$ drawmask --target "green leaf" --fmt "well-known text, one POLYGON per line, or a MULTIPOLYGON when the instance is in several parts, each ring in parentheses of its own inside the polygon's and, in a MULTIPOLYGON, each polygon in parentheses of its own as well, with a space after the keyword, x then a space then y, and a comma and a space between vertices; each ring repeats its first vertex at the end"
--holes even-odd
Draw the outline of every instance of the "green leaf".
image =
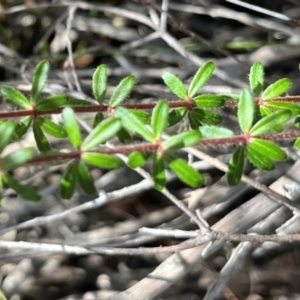
POLYGON ((31 125, 33 118, 32 116, 29 116, 22 118, 16 125, 14 133, 12 137, 13 140, 16 140, 21 138, 28 130, 31 125))
POLYGON ((197 143, 201 138, 201 133, 197 130, 193 130, 191 131, 183 132, 177 135, 172 136, 167 140, 162 143, 162 145, 163 149, 167 150, 171 150, 180 149, 185 147, 189 147, 197 143))
POLYGON ((111 138, 114 137, 121 128, 121 122, 117 119, 113 117, 109 117, 111 118, 106 119, 96 126, 83 142, 81 148, 86 151, 91 149, 99 145, 104 143, 111 138))
POLYGON ((188 94, 190 97, 194 97, 195 94, 208 82, 212 75, 216 67, 214 62, 210 61, 208 61, 201 66, 194 76, 189 87, 188 94))
POLYGON ((151 152, 147 152, 133 151, 128 157, 128 161, 127 163, 129 167, 134 168, 140 167, 144 165, 147 160, 151 155, 151 152))
POLYGON ((263 89, 264 77, 264 70, 263 65, 259 62, 255 62, 252 66, 250 70, 249 81, 251 89, 251 90, 255 96, 259 96, 263 89))
POLYGON ((219 107, 224 105, 224 97, 219 95, 207 94, 203 94, 198 96, 193 99, 197 106, 200 107, 219 107))
POLYGON ((156 139, 159 139, 166 128, 167 127, 168 115, 168 108, 169 110, 168 102, 165 100, 160 100, 156 105, 153 110, 152 114, 151 123, 153 133, 156 139))
POLYGON ((88 194, 92 195, 97 193, 97 191, 94 184, 94 180, 85 164, 83 162, 79 162, 77 172, 78 170, 78 181, 84 192, 88 194))
POLYGON ((7 145, 11 139, 13 135, 15 128, 15 123, 12 121, 8 121, 1 124, 0 125, 0 131, 1 135, 0 142, 0 152, 1 154, 3 150, 7 145))
POLYGON ((34 73, 32 84, 31 96, 30 101, 31 99, 31 103, 35 103, 40 95, 46 83, 48 76, 50 66, 48 61, 46 60, 42 60, 37 66, 34 73))
POLYGON ((41 199, 41 196, 33 189, 27 186, 22 185, 11 176, 7 174, 6 173, 3 177, 4 182, 9 186, 21 196, 27 200, 38 201, 41 199))
POLYGON ((188 98, 188 94, 186 89, 182 81, 175 75, 167 71, 164 71, 162 77, 165 83, 176 96, 184 100, 188 98))
POLYGON ((256 150, 255 146, 251 145, 251 143, 247 146, 246 151, 247 149, 247 156, 250 161, 252 164, 260 169, 265 170, 273 170, 275 166, 270 158, 261 154, 260 152, 256 150))
POLYGON ((143 111, 144 110, 133 109, 129 109, 130 113, 131 112, 142 121, 143 124, 149 124, 150 122, 150 116, 149 112, 143 111))
POLYGON ((31 105, 29 101, 25 96, 25 95, 13 87, 5 85, 1 85, 0 88, 1 94, 6 98, 12 102, 16 105, 23 108, 27 109, 31 109, 31 105))
POLYGON ((82 141, 80 129, 79 125, 76 119, 76 116, 74 112, 71 107, 67 107, 63 110, 62 114, 64 121, 65 128, 71 143, 75 149, 79 149, 81 147, 82 141))
POLYGON ((129 133, 126 129, 122 128, 118 131, 117 136, 120 142, 126 145, 130 144, 132 141, 132 139, 129 133))
POLYGON ((146 127, 139 118, 134 115, 131 111, 126 109, 122 107, 118 107, 115 111, 114 116, 121 119, 123 127, 129 131, 139 135, 143 137, 146 141, 150 142, 154 140, 155 138, 153 135, 146 127))
POLYGON ((199 129, 204 139, 205 138, 216 138, 229 137, 234 136, 234 132, 230 130, 225 128, 208 125, 202 125, 204 126, 200 126, 199 129))
POLYGON ((299 115, 300 113, 300 107, 298 104, 289 102, 277 101, 268 101, 263 105, 273 110, 278 110, 287 109, 291 111, 292 115, 299 115))
POLYGON ((78 170, 78 162, 76 161, 72 161, 68 166, 61 180, 60 191, 61 197, 65 199, 69 199, 74 195, 76 187, 78 170))
POLYGON ((300 137, 299 137, 295 140, 294 145, 294 146, 298 148, 299 150, 300 148, 300 137))
POLYGON ((188 118, 191 129, 197 130, 202 124, 201 119, 203 115, 202 110, 199 110, 197 113, 197 110, 193 109, 192 111, 188 111, 188 118))
POLYGON ((93 128, 94 128, 100 123, 104 120, 104 116, 102 112, 98 112, 95 116, 93 124, 93 128))
POLYGON ((191 111, 188 112, 188 116, 191 128, 194 129, 198 129, 202 124, 203 123, 213 125, 217 125, 222 122, 222 117, 217 114, 205 109, 196 108, 191 111))
POLYGON ((122 165, 122 161, 117 157, 112 155, 99 153, 91 152, 85 152, 87 153, 83 153, 82 158, 85 162, 91 165, 101 168, 108 169, 112 169, 117 168, 122 165))
POLYGON ((179 179, 188 185, 194 188, 199 187, 203 182, 203 176, 199 173, 185 161, 184 160, 180 158, 166 157, 166 159, 168 163, 171 170, 177 175, 179 179))
POLYGON ((114 91, 109 102, 109 105, 114 108, 115 107, 122 103, 129 95, 133 89, 136 81, 134 76, 130 75, 122 80, 121 81, 114 91))
POLYGON ((261 139, 253 138, 250 141, 251 146, 258 152, 262 155, 268 157, 268 158, 280 161, 286 159, 287 155, 285 151, 278 146, 278 145, 271 141, 261 139))
POLYGON ((251 135, 254 136, 260 135, 269 132, 279 125, 283 125, 285 123, 291 118, 291 114, 290 110, 282 110, 275 112, 265 117, 260 120, 254 125, 250 131, 251 135))
POLYGON ((51 120, 47 118, 42 117, 38 117, 36 120, 40 126, 42 130, 43 130, 50 135, 55 137, 58 138, 64 138, 68 136, 68 135, 65 129, 60 125, 55 123, 51 120))
POLYGON ((4 172, 8 172, 22 165, 34 156, 35 150, 35 148, 22 148, 11 153, 4 157, 2 161, 3 169, 6 171, 4 172))
POLYGON ((177 108, 171 111, 168 116, 168 126, 170 127, 176 124, 182 120, 185 115, 187 111, 187 109, 183 107, 179 107, 181 108, 177 108))
POLYGON ((260 105, 259 108, 260 113, 262 117, 266 116, 272 113, 272 111, 268 108, 264 106, 260 105))
POLYGON ((154 186, 157 190, 161 190, 165 187, 166 179, 166 175, 165 170, 164 163, 161 156, 157 154, 155 154, 152 167, 152 174, 154 182, 154 186))
POLYGON ((46 137, 42 131, 38 122, 34 121, 33 124, 33 130, 34 136, 38 149, 42 152, 46 152, 51 150, 51 147, 46 137))
POLYGON ((237 112, 238 116, 238 121, 241 129, 243 133, 245 133, 249 132, 249 131, 252 126, 254 118, 255 110, 255 106, 254 101, 252 95, 249 90, 245 89, 244 88, 241 92, 240 99, 238 103, 238 108, 237 112))
POLYGON ((292 83, 293 82, 289 79, 287 78, 283 78, 270 85, 266 88, 261 97, 265 100, 269 100, 273 98, 275 98, 286 92, 291 87, 292 83))
POLYGON ((104 100, 106 94, 107 84, 107 66, 103 64, 97 67, 97 68, 93 74, 92 85, 93 93, 98 103, 102 104, 104 100))
POLYGON ((240 181, 243 173, 244 163, 244 148, 242 147, 238 147, 234 153, 232 157, 229 162, 227 176, 227 180, 228 184, 232 186, 237 185, 240 181))
POLYGON ((36 110, 39 111, 45 111, 62 107, 62 106, 66 105, 68 97, 66 95, 62 95, 56 95, 45 98, 38 102, 35 106, 36 110))

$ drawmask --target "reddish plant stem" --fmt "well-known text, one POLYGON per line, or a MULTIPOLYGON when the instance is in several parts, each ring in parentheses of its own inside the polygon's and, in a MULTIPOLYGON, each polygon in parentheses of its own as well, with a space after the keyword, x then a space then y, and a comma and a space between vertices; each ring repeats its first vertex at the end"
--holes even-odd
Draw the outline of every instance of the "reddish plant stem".
MULTIPOLYGON (((147 152, 152 151, 157 151, 161 144, 156 142, 154 143, 143 143, 137 144, 116 146, 115 148, 111 148, 101 147, 89 152, 94 152, 106 154, 126 154, 131 153, 135 151, 147 152)), ((243 135, 230 137, 222 138, 216 138, 212 139, 206 138, 199 141, 195 146, 214 146, 218 145, 241 144, 245 145, 248 142, 249 138, 243 135)), ((33 158, 26 163, 30 164, 48 162, 56 160, 63 160, 80 159, 81 155, 81 151, 76 151, 69 153, 63 153, 44 155, 42 154, 33 158)), ((254 138, 259 138, 273 141, 293 139, 300 137, 300 130, 296 130, 298 129, 280 133, 270 133, 261 135, 254 138)))
MULTIPOLYGON (((28 116, 37 116, 55 114, 60 114, 64 108, 55 108, 57 109, 43 110, 45 111, 31 110, 20 110, 4 112, 0 112, 0 119, 13 118, 28 116)), ((73 110, 78 113, 87 112, 105 112, 110 110, 112 108, 108 105, 90 105, 88 106, 74 106, 73 110)), ((156 106, 156 101, 151 103, 144 103, 128 104, 124 104, 122 107, 130 109, 136 109, 145 110, 152 109, 156 106)), ((170 108, 176 108, 185 107, 190 109, 197 106, 189 101, 177 100, 175 101, 169 101, 168 103, 170 108)), ((300 102, 300 96, 287 96, 283 97, 278 97, 271 100, 284 101, 300 102)), ((226 99, 224 106, 235 107, 237 104, 237 100, 231 99, 226 99)), ((256 98, 255 101, 258 102, 260 98, 256 98)))

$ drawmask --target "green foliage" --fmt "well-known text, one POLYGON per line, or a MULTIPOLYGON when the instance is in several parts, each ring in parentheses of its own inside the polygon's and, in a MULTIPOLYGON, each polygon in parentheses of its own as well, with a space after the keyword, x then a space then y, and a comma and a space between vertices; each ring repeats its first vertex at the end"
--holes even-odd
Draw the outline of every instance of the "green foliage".
MULTIPOLYGON (((184 160, 175 156, 178 150, 200 144, 205 137, 205 142, 211 145, 236 141, 237 147, 228 164, 227 180, 230 185, 236 185, 240 182, 246 160, 250 161, 255 166, 264 170, 271 170, 275 168, 275 162, 287 159, 287 154, 275 141, 274 134, 283 130, 290 118, 295 117, 295 126, 300 126, 300 108, 297 103, 282 101, 278 97, 288 91, 292 81, 284 77, 264 89, 264 69, 262 64, 256 61, 250 69, 249 80, 250 89, 243 89, 239 95, 198 94, 203 86, 210 80, 216 67, 214 62, 210 61, 203 64, 195 73, 188 88, 176 75, 166 71, 161 75, 166 85, 181 101, 184 105, 170 109, 168 100, 158 100, 151 113, 140 108, 132 109, 126 108, 124 102, 132 92, 136 82, 135 76, 130 75, 121 80, 108 102, 108 106, 104 105, 108 84, 107 65, 99 65, 92 76, 92 89, 97 105, 83 99, 76 99, 63 94, 42 96, 48 78, 50 66, 48 61, 44 60, 37 65, 33 75, 31 92, 29 98, 13 87, 6 85, 0 85, 0 93, 14 105, 25 110, 17 123, 10 121, 0 122, 0 154, 4 151, 6 146, 13 140, 21 139, 31 127, 35 139, 41 162, 49 157, 60 158, 64 157, 68 160, 68 166, 61 180, 61 197, 68 199, 74 195, 78 184, 85 193, 93 195, 97 194, 97 189, 88 167, 111 169, 120 167, 124 162, 115 153, 128 153, 127 165, 132 168, 142 167, 148 160, 152 162, 152 176, 155 188, 161 190, 165 187, 167 179, 166 169, 173 171, 181 181, 194 189, 203 183, 203 176, 184 160), (237 99, 237 120, 243 135, 223 127, 222 118, 214 109, 223 107, 227 98, 237 99), (75 151, 64 156, 58 152, 53 152, 46 135, 50 135, 56 138, 68 138, 75 151), (93 130, 85 137, 77 120, 77 114, 82 111, 94 111, 93 130), (174 126, 185 118, 188 120, 190 130, 171 135, 168 139, 164 138, 168 127, 174 126), (123 144, 118 148, 120 152, 105 146, 105 142, 116 137, 123 144), (63 126, 54 122, 47 115, 62 110, 63 126), (138 138, 144 145, 135 146, 134 140, 138 138), (108 114, 103 107, 108 107, 108 114)), ((8 185, 24 198, 36 201, 41 198, 32 188, 22 185, 11 175, 13 170, 24 165, 34 158, 36 148, 24 148, 0 157, 0 193, 4 185, 8 185)), ((294 146, 300 149, 300 137, 296 136, 294 146)))
POLYGON ((243 173, 244 163, 244 148, 242 147, 238 147, 234 153, 232 157, 229 162, 228 170, 227 175, 227 181, 229 185, 236 185, 239 183, 243 173))
POLYGON ((194 96, 210 79, 216 67, 214 62, 210 61, 208 61, 201 67, 199 69, 194 76, 191 83, 189 87, 188 93, 189 97, 194 97, 194 96))
POLYGON ((265 91, 263 92, 261 97, 265 100, 269 100, 279 96, 284 93, 289 89, 292 84, 291 80, 287 78, 283 78, 279 80, 267 87, 265 91))
POLYGON ((68 135, 70 141, 72 145, 75 149, 79 149, 82 143, 82 141, 79 124, 78 123, 74 112, 70 107, 66 107, 63 111, 63 116, 65 128, 68 135))
POLYGON ((42 60, 37 66, 34 73, 32 84, 32 88, 31 93, 30 102, 34 104, 38 101, 38 99, 44 88, 47 80, 50 66, 48 61, 46 60, 42 60))
POLYGON ((168 108, 169 110, 168 104, 166 100, 160 100, 156 105, 152 112, 151 125, 153 130, 154 138, 159 139, 166 128, 167 127, 168 115, 168 108))
POLYGON ((181 99, 186 100, 188 96, 188 93, 182 81, 175 75, 167 71, 165 71, 162 76, 163 79, 165 83, 175 95, 181 99))
POLYGON ((17 90, 13 87, 5 85, 2 85, 0 88, 1 94, 6 98, 12 102, 16 105, 22 108, 29 109, 31 108, 31 105, 29 101, 25 96, 24 94, 17 90))
POLYGON ((105 65, 101 65, 99 66, 98 66, 93 75, 92 81, 92 85, 93 93, 97 101, 101 104, 103 103, 106 94, 107 86, 107 66, 105 65))
POLYGON ((122 103, 129 95, 133 89, 135 84, 135 77, 131 75, 129 75, 121 81, 114 91, 109 102, 109 105, 112 107, 116 107, 122 103))
POLYGON ((255 110, 255 106, 253 98, 251 94, 247 89, 243 89, 241 93, 239 102, 238 103, 238 121, 242 132, 247 133, 250 129, 251 128, 253 123, 255 110))
MULTIPOLYGON (((0 194, 2 194, 3 183, 9 186, 24 198, 28 200, 38 201, 41 197, 32 188, 25 186, 21 184, 15 179, 9 175, 9 172, 24 164, 34 156, 35 150, 34 148, 22 148, 3 157, 2 155, 0 158, 0 194)), ((15 128, 15 123, 11 121, 7 121, 0 125, 0 130, 2 137, 0 140, 0 155, 11 139, 13 135, 15 128)))
POLYGON ((259 96, 261 93, 263 89, 264 79, 264 72, 263 65, 259 62, 255 62, 251 68, 250 71, 249 79, 250 87, 252 92, 255 96, 259 96))

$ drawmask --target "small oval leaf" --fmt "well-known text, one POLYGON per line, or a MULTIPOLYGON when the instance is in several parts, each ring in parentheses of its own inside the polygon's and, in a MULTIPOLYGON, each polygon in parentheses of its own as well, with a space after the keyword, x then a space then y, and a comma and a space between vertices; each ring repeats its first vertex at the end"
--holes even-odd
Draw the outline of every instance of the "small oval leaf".
POLYGON ((165 170, 164 163, 161 156, 157 154, 154 157, 152 168, 152 175, 154 182, 154 186, 157 190, 161 190, 165 187, 166 179, 166 175, 165 170))
POLYGON ((244 148, 242 147, 238 147, 234 153, 232 157, 229 162, 227 174, 227 180, 228 184, 232 186, 237 185, 240 181, 243 173, 244 165, 244 148))
POLYGON ((275 167, 271 159, 270 158, 263 155, 258 151, 257 151, 255 147, 250 143, 247 147, 246 149, 248 158, 252 164, 260 169, 265 170, 273 170, 275 167))
POLYGON ((15 130, 15 123, 12 121, 8 121, 1 124, 0 125, 1 138, 0 139, 0 152, 1 154, 3 150, 7 145, 11 139, 15 130))
POLYGON ((203 94, 198 96, 193 99, 197 106, 200 107, 220 107, 224 105, 224 97, 219 95, 207 94, 203 94))
POLYGON ((179 179, 188 185, 194 188, 199 187, 203 182, 203 176, 187 163, 187 162, 180 158, 169 157, 165 157, 168 163, 171 170, 177 175, 179 179))
POLYGON ((203 138, 216 138, 229 137, 234 136, 234 132, 230 130, 225 128, 208 125, 202 125, 204 126, 200 126, 199 129, 201 133, 203 138))
POLYGON ((32 123, 32 116, 27 116, 19 121, 16 125, 13 137, 14 140, 19 139, 27 132, 32 123))
POLYGON ((139 135, 149 142, 153 141, 155 138, 152 133, 148 130, 144 123, 129 110, 122 107, 118 107, 115 111, 114 116, 121 119, 122 125, 125 129, 129 131, 139 135))
POLYGON ((38 111, 45 111, 62 107, 62 106, 66 105, 68 97, 65 95, 55 95, 43 99, 36 104, 35 109, 38 111))
POLYGON ((86 151, 91 149, 99 145, 100 144, 104 143, 111 138, 114 137, 121 128, 121 122, 117 119, 113 117, 109 117, 111 118, 106 119, 96 126, 83 142, 81 148, 86 151))
POLYGON ((140 167, 144 165, 147 160, 151 155, 151 153, 147 152, 133 151, 128 157, 128 161, 127 163, 129 167, 134 168, 140 167))
POLYGON ((287 78, 283 78, 281 79, 280 79, 274 83, 268 86, 261 96, 263 100, 269 100, 273 98, 275 98, 286 92, 291 87, 292 83, 293 82, 289 79, 287 78))
POLYGON ((27 200, 35 201, 39 201, 41 198, 41 196, 33 189, 31 187, 25 186, 21 184, 11 176, 7 174, 6 174, 2 177, 4 181, 8 185, 20 195, 27 200))
POLYGON ((242 89, 239 102, 238 103, 238 112, 237 110, 238 117, 238 121, 241 129, 243 133, 245 133, 249 132, 249 131, 252 126, 254 118, 255 110, 255 106, 254 101, 252 95, 249 90, 245 89, 242 89))
POLYGON ((254 138, 250 140, 250 143, 254 149, 262 155, 267 157, 271 159, 280 161, 286 159, 287 155, 285 151, 278 146, 278 145, 271 141, 260 139, 254 138))
POLYGON ((169 107, 167 101, 165 100, 160 100, 156 105, 154 108, 152 113, 151 124, 154 136, 158 140, 166 128, 167 127, 168 115, 168 111, 169 107))
POLYGON ((65 128, 71 143, 75 149, 79 149, 82 143, 80 128, 75 115, 74 111, 69 107, 64 108, 62 115, 64 120, 64 122, 65 128))
POLYGON ((261 93, 263 89, 264 77, 264 70, 263 65, 259 62, 255 62, 252 66, 250 70, 249 81, 251 89, 251 90, 255 96, 259 96, 261 93))
POLYGON ((35 70, 32 83, 31 98, 31 103, 36 103, 45 85, 47 80, 50 67, 49 62, 46 60, 42 60, 37 66, 35 70))
POLYGON ((83 162, 79 162, 78 165, 77 171, 78 171, 77 175, 78 177, 78 181, 84 192, 88 194, 93 195, 97 193, 97 191, 94 184, 94 180, 85 164, 83 162))
POLYGON ((172 136, 167 140, 162 143, 162 148, 165 150, 171 150, 179 149, 192 146, 198 142, 201 138, 201 133, 197 130, 191 130, 193 131, 189 131, 181 133, 177 135, 172 136))
POLYGON ((182 81, 175 75, 167 71, 164 71, 162 77, 165 83, 176 96, 184 100, 188 98, 188 94, 186 89, 182 81))
POLYGON ((24 164, 25 163, 34 156, 35 150, 35 148, 22 148, 11 153, 4 157, 2 161, 3 169, 7 172, 8 172, 24 164))
POLYGON ((121 80, 121 81, 114 91, 109 102, 109 105, 114 108, 116 107, 124 101, 129 95, 133 89, 136 81, 135 77, 132 75, 130 75, 125 78, 121 80))
POLYGON ((95 97, 99 104, 102 104, 104 100, 106 94, 107 84, 107 66, 103 64, 99 66, 98 66, 94 73, 93 72, 92 85, 93 93, 95 97))
POLYGON ((31 105, 29 101, 24 94, 19 91, 13 87, 5 85, 1 85, 0 88, 1 94, 6 98, 18 106, 26 109, 30 109, 31 107, 31 105))
POLYGON ((118 167, 122 165, 122 161, 119 158, 112 155, 99 153, 91 152, 85 152, 84 154, 83 152, 82 158, 85 162, 89 164, 100 168, 109 169, 113 169, 118 167))
POLYGON ((68 136, 68 135, 65 129, 60 125, 55 123, 51 120, 47 118, 40 117, 36 119, 43 131, 54 137, 59 138, 64 138, 68 136))
POLYGON ((70 199, 74 194, 76 189, 77 180, 78 166, 78 162, 76 161, 72 162, 71 162, 67 168, 61 180, 60 189, 60 193, 62 198, 66 199, 70 199))
POLYGON ((216 67, 214 62, 210 61, 204 63, 198 70, 194 76, 189 87, 189 89, 188 93, 189 97, 194 97, 194 96, 210 79, 216 67))
POLYGON ((287 122, 291 117, 291 115, 292 115, 290 110, 281 110, 276 112, 275 112, 263 118, 256 123, 252 128, 250 132, 252 136, 256 136, 259 135, 272 131, 276 126, 280 126, 287 122))
POLYGON ((265 101, 265 103, 264 105, 270 109, 274 110, 278 110, 287 109, 291 111, 292 115, 299 115, 300 113, 300 107, 298 104, 289 102, 277 101, 265 101))
POLYGON ((187 109, 182 107, 178 108, 177 108, 171 111, 168 116, 168 125, 169 127, 173 126, 182 120, 185 115, 187 111, 187 109))
POLYGON ((33 124, 33 130, 34 136, 38 149, 42 152, 46 152, 51 150, 51 147, 46 137, 42 131, 38 122, 34 121, 33 124))

